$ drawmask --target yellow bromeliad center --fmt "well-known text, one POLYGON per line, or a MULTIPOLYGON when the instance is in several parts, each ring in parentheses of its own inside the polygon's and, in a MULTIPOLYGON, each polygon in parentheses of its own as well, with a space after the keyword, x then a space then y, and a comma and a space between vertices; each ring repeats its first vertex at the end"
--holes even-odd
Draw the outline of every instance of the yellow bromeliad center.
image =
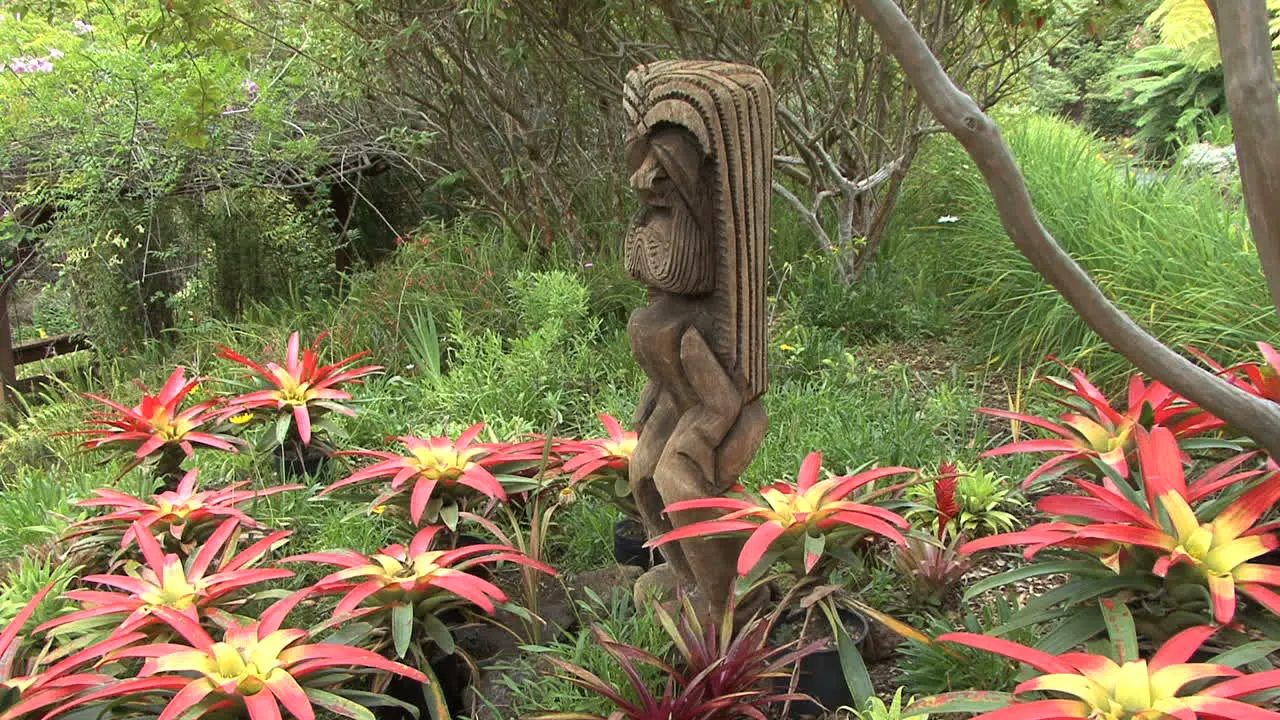
POLYGON ((443 481, 456 481, 473 463, 470 459, 484 452, 483 448, 471 448, 459 450, 451 446, 437 448, 422 447, 412 448, 413 462, 420 474, 430 480, 443 481))
POLYGON ((633 455, 638 443, 638 436, 630 434, 619 441, 609 440, 604 441, 601 446, 609 455, 621 458, 629 458, 633 455))
POLYGON ((1229 578, 1240 565, 1265 550, 1264 538, 1257 536, 1239 537, 1247 528, 1234 526, 1231 512, 1224 512, 1216 521, 1201 524, 1185 499, 1175 493, 1166 493, 1160 499, 1175 527, 1175 546, 1172 552, 1186 557, 1209 577, 1229 578))
POLYGON ((420 583, 445 569, 435 562, 445 551, 429 551, 410 558, 408 562, 404 562, 397 558, 383 554, 375 555, 371 558, 381 571, 375 578, 386 585, 397 585, 407 582, 420 583))
POLYGON ((144 578, 140 578, 152 586, 149 591, 140 594, 139 598, 151 608, 162 606, 180 610, 189 608, 195 605, 203 589, 203 583, 198 581, 193 585, 186 577, 182 566, 177 562, 166 564, 158 582, 151 582, 144 578))
POLYGON ((274 368, 273 372, 279 382, 279 387, 275 394, 276 398, 281 402, 294 407, 306 405, 313 395, 309 382, 301 382, 282 368, 274 368))
POLYGON ((175 503, 161 497, 156 501, 156 507, 160 512, 163 518, 170 522, 180 522, 186 520, 192 513, 201 508, 203 504, 199 502, 183 502, 175 503))
POLYGON ((1069 425, 1082 435, 1090 449, 1100 454, 1104 454, 1122 449, 1127 449, 1133 436, 1133 431, 1136 426, 1135 421, 1127 420, 1113 430, 1108 429, 1090 419, 1082 417, 1069 425))
POLYGON ((251 695, 261 691, 273 677, 287 672, 278 656, 297 636, 283 631, 277 631, 260 640, 249 638, 239 643, 219 642, 214 644, 210 652, 204 655, 204 662, 198 667, 189 668, 198 671, 220 688, 232 683, 239 695, 251 695))
POLYGON ((767 488, 761 492, 761 496, 768 504, 773 512, 768 514, 770 519, 778 522, 787 528, 800 523, 806 526, 827 513, 822 512, 824 495, 831 485, 831 481, 824 481, 816 484, 803 493, 788 493, 775 488, 767 488))
POLYGON ((174 422, 171 414, 163 407, 156 410, 150 419, 150 423, 155 433, 167 441, 174 442, 182 440, 188 432, 192 431, 192 425, 188 420, 180 419, 174 422))
POLYGON ((1166 713, 1185 708, 1185 703, 1175 695, 1187 681, 1191 666, 1169 666, 1152 674, 1145 660, 1137 660, 1118 665, 1108 660, 1106 666, 1084 675, 1068 674, 1051 674, 1040 677, 1030 683, 1036 690, 1060 692, 1077 698, 1090 707, 1087 717, 1093 720, 1131 720, 1141 717, 1150 717, 1153 712, 1166 713))

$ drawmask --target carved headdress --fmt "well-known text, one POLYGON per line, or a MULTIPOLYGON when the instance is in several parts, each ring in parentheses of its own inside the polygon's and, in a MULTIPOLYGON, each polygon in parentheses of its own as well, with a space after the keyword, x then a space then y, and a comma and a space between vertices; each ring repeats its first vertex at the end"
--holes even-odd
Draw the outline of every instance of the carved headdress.
POLYGON ((717 275, 711 297, 715 327, 714 337, 706 338, 724 365, 745 380, 748 400, 764 393, 767 385, 766 301, 764 293, 772 182, 774 96, 768 81, 756 67, 711 61, 662 61, 636 67, 626 77, 623 99, 632 142, 667 124, 689 130, 715 169, 710 201, 713 209, 717 275))

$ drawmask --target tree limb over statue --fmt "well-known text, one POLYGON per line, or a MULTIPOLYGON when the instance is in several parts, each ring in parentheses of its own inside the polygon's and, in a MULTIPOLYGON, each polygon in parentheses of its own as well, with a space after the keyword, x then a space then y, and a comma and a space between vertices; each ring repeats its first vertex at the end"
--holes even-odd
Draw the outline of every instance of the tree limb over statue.
MULTIPOLYGON (((933 115, 955 136, 976 164, 990 188, 1002 223, 1015 245, 1093 330, 1138 368, 1244 432, 1274 456, 1280 452, 1280 406, 1248 394, 1175 353, 1139 326, 1102 293, 1083 268, 1066 253, 1039 220, 1023 177, 995 122, 988 116, 945 73, 922 38, 892 0, 850 0, 856 9, 871 23, 933 115)), ((1271 236, 1280 231, 1280 224, 1254 223, 1255 218, 1272 213, 1256 206, 1272 195, 1271 179, 1280 175, 1280 165, 1269 160, 1276 150, 1253 149, 1251 143, 1264 141, 1277 127, 1257 128, 1252 122, 1267 114, 1245 112, 1235 104, 1263 91, 1275 105, 1274 70, 1264 76, 1254 71, 1239 81, 1248 85, 1230 94, 1233 120, 1245 119, 1247 127, 1236 126, 1238 151, 1243 169, 1248 164, 1254 169, 1243 177, 1252 228, 1264 236, 1255 238, 1266 269, 1277 244, 1271 236), (1248 189, 1251 179, 1265 183, 1253 193, 1248 189)), ((1243 20, 1265 10, 1265 0, 1238 0, 1232 14, 1240 23, 1223 22, 1221 40, 1229 90, 1233 86, 1232 71, 1258 65, 1244 57, 1265 53, 1270 68, 1270 46, 1253 43, 1243 20)), ((1273 296, 1280 299, 1277 289, 1280 279, 1267 270, 1273 296)))

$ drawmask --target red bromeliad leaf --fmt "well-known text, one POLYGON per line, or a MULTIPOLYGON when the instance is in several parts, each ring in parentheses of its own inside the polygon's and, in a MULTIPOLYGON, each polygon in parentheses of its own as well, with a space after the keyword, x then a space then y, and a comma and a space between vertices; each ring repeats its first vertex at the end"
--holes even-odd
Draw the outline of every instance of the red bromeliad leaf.
POLYGON ((106 406, 111 412, 95 412, 87 423, 98 427, 71 433, 92 436, 84 445, 92 449, 118 444, 132 448, 135 460, 140 461, 171 447, 179 448, 188 456, 193 455, 193 446, 198 445, 237 453, 236 445, 242 441, 231 436, 200 431, 201 427, 219 418, 221 413, 216 409, 221 401, 214 399, 183 409, 182 404, 201 383, 201 378, 186 379, 184 367, 177 367, 158 394, 153 396, 142 384, 143 396, 138 405, 130 408, 109 399, 90 394, 84 396, 106 406))
POLYGON ((251 565, 285 542, 290 534, 287 530, 273 533, 234 556, 226 555, 214 571, 210 572, 214 560, 239 528, 235 518, 223 522, 185 565, 176 553, 166 554, 148 530, 136 522, 133 531, 145 560, 144 564, 124 575, 88 575, 84 581, 118 589, 125 592, 110 592, 77 590, 66 593, 65 597, 82 603, 83 609, 51 620, 37 628, 37 633, 55 630, 87 620, 115 619, 112 637, 149 628, 159 623, 156 613, 159 608, 168 608, 197 620, 210 611, 238 607, 244 600, 232 601, 231 595, 255 584, 292 577, 292 571, 276 568, 250 569, 251 565))
MULTIPOLYGON (((389 479, 387 491, 380 496, 377 502, 382 503, 403 494, 406 484, 413 481, 408 501, 410 516, 415 524, 420 524, 433 498, 438 498, 442 505, 456 506, 470 495, 480 495, 496 501, 507 501, 507 494, 501 483, 488 468, 512 461, 510 456, 493 447, 474 443, 484 424, 475 424, 455 440, 445 437, 422 438, 407 436, 396 438, 410 453, 404 456, 378 451, 349 451, 340 454, 373 457, 379 461, 327 487, 319 495, 324 495, 351 485, 371 480, 389 479)), ((434 522, 436 517, 426 517, 427 522, 434 522)))
POLYGON ((365 377, 384 368, 372 365, 355 368, 349 367, 367 355, 368 351, 357 353, 331 365, 319 365, 318 350, 327 333, 319 335, 309 349, 300 350, 300 333, 294 332, 289 337, 284 367, 272 362, 261 364, 225 347, 219 347, 219 356, 248 367, 253 372, 264 389, 232 398, 222 416, 226 417, 262 411, 290 415, 303 445, 310 445, 314 415, 329 410, 353 416, 354 411, 340 403, 353 397, 338 386, 361 383, 365 377))
POLYGON ((883 508, 846 500, 852 492, 881 478, 916 471, 904 467, 878 468, 847 477, 836 477, 820 480, 821 453, 810 453, 803 462, 795 484, 778 483, 742 498, 706 498, 675 502, 664 509, 668 514, 720 509, 729 511, 718 519, 696 521, 679 527, 646 543, 646 547, 657 547, 670 542, 695 538, 731 534, 747 534, 747 539, 736 563, 739 575, 748 576, 777 543, 800 547, 804 573, 813 571, 822 554, 812 552, 816 540, 805 539, 822 537, 824 542, 833 533, 857 530, 879 534, 901 545, 906 545, 901 530, 909 526, 907 521, 897 514, 883 508))
MULTIPOLYGON (((314 674, 330 668, 370 669, 397 674, 424 683, 428 680, 421 672, 361 648, 332 644, 301 644, 308 639, 307 631, 279 628, 286 614, 312 591, 306 589, 277 602, 264 613, 261 620, 227 628, 221 640, 214 640, 195 621, 167 607, 158 608, 155 614, 191 644, 138 645, 113 651, 111 658, 146 658, 140 678, 125 680, 80 697, 57 708, 52 714, 60 714, 85 704, 101 700, 134 696, 163 690, 175 692, 159 718, 178 718, 192 708, 201 707, 194 717, 202 716, 219 706, 240 707, 253 720, 269 720, 281 717, 281 705, 297 720, 314 720, 315 714, 306 689, 314 674), (205 702, 208 697, 218 701, 211 705, 205 702)), ((320 680, 319 690, 333 688, 333 678, 320 680)))
POLYGON ((152 532, 169 534, 178 541, 195 541, 205 528, 212 527, 227 519, 237 519, 242 527, 261 528, 260 524, 241 510, 240 506, 282 492, 302 489, 302 485, 293 484, 255 490, 244 490, 249 481, 237 482, 217 490, 204 490, 197 488, 199 469, 193 469, 186 473, 176 489, 159 493, 145 500, 108 488, 93 490, 95 497, 78 502, 77 507, 103 507, 112 509, 110 513, 71 524, 63 540, 69 540, 97 533, 123 531, 121 546, 126 547, 134 542, 134 523, 152 532))
POLYGON ((318 562, 343 568, 321 579, 313 588, 317 593, 343 595, 334 612, 334 618, 353 611, 367 602, 390 628, 395 622, 393 609, 406 605, 436 613, 455 607, 473 605, 492 615, 496 610, 496 603, 506 602, 506 596, 496 585, 469 572, 472 568, 509 561, 555 575, 554 570, 511 547, 497 544, 481 544, 441 550, 433 549, 432 544, 441 530, 441 526, 429 526, 418 533, 408 546, 391 545, 368 557, 352 551, 313 553, 286 558, 280 562, 318 562))

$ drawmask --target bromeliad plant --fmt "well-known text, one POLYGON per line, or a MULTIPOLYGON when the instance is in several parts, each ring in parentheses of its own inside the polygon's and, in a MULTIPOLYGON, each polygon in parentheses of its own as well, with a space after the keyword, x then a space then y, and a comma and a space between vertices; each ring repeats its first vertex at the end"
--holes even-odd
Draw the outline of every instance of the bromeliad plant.
POLYGON ((302 485, 286 485, 257 490, 244 490, 249 481, 238 482, 216 490, 203 490, 198 487, 199 469, 193 469, 185 474, 176 489, 162 492, 152 496, 149 501, 109 488, 102 488, 92 491, 96 497, 80 501, 76 506, 110 508, 111 512, 72 524, 63 538, 63 542, 72 542, 71 551, 75 552, 119 538, 119 548, 128 548, 135 540, 135 524, 158 536, 161 542, 180 548, 189 553, 195 544, 205 539, 226 519, 234 518, 245 528, 261 528, 260 524, 241 509, 244 505, 281 492, 302 489, 302 485))
POLYGON ((918 525, 923 519, 936 531, 943 508, 939 505, 940 497, 947 496, 954 498, 955 511, 949 514, 949 534, 953 536, 963 535, 972 538, 1014 530, 1021 523, 1009 510, 1027 506, 1013 480, 978 466, 969 468, 959 463, 941 463, 935 480, 908 487, 905 494, 907 499, 919 506, 907 510, 903 513, 908 521, 918 525), (950 473, 954 478, 954 486, 941 488, 947 492, 940 494, 938 484, 950 473))
POLYGON ((1066 720, 1077 717, 1092 720, 1280 720, 1280 713, 1246 700, 1250 695, 1280 688, 1280 671, 1272 670, 1247 674, 1236 668, 1265 651, 1260 642, 1220 654, 1200 663, 1192 659, 1216 629, 1202 625, 1179 632, 1148 658, 1141 655, 1132 617, 1122 603, 1102 601, 1100 611, 1106 618, 1110 642, 1102 645, 1109 653, 1067 652, 1057 656, 1001 638, 962 632, 941 635, 936 642, 952 643, 991 652, 1024 663, 1042 673, 1020 684, 1013 693, 970 691, 944 694, 915 703, 909 710, 929 713, 982 712, 971 720, 1066 720))
POLYGON ((553 446, 553 452, 560 457, 566 458, 561 469, 569 474, 566 492, 575 495, 583 488, 594 489, 604 485, 608 489, 602 494, 628 518, 638 519, 639 515, 633 500, 627 472, 631 457, 638 443, 638 432, 624 430, 619 422, 610 415, 600 413, 599 418, 609 437, 583 440, 559 440, 553 446))
POLYGON ((257 620, 233 624, 223 630, 218 641, 191 617, 167 607, 158 607, 154 612, 183 642, 136 645, 112 652, 107 660, 146 659, 137 676, 117 681, 56 708, 52 716, 86 705, 129 702, 132 710, 149 717, 195 719, 224 711, 255 720, 280 720, 283 709, 297 720, 316 720, 316 707, 356 720, 368 720, 367 704, 389 704, 391 699, 344 687, 356 675, 377 672, 395 674, 425 683, 429 678, 417 670, 389 660, 367 649, 334 643, 307 643, 312 634, 307 630, 282 627, 288 613, 312 591, 309 587, 274 603, 257 620), (156 696, 168 696, 157 702, 156 696))
POLYGON ((142 639, 142 634, 122 634, 74 654, 45 668, 43 656, 32 657, 24 643, 30 636, 22 636, 23 628, 52 589, 52 583, 34 595, 0 634, 0 720, 15 720, 38 717, 70 699, 111 682, 111 677, 95 673, 82 671, 93 661, 104 655, 142 639))
POLYGON ((1012 454, 1052 452, 1056 454, 1029 474, 1023 484, 1024 490, 1038 480, 1053 478, 1073 470, 1083 470, 1089 474, 1110 473, 1120 478, 1128 478, 1137 429, 1151 430, 1155 426, 1167 427, 1177 436, 1184 439, 1183 448, 1190 449, 1195 444, 1188 439, 1222 427, 1222 422, 1155 380, 1148 386, 1138 374, 1130 378, 1125 411, 1117 410, 1080 369, 1068 368, 1071 381, 1049 377, 1045 381, 1068 393, 1068 398, 1056 400, 1070 409, 1055 422, 1037 416, 1004 410, 984 408, 978 412, 1035 426, 1051 433, 1054 438, 1016 441, 983 453, 983 458, 1012 454))
POLYGON ((905 543, 901 530, 908 527, 907 521, 893 511, 847 499, 856 491, 882 478, 917 471, 904 467, 877 468, 846 477, 836 477, 820 480, 822 457, 821 452, 812 452, 803 460, 796 483, 777 483, 761 489, 758 494, 743 492, 741 497, 715 497, 676 502, 664 508, 667 513, 697 510, 725 510, 729 512, 718 518, 685 525, 646 543, 653 547, 688 538, 734 535, 746 535, 746 541, 736 563, 739 575, 746 577, 758 568, 766 569, 780 558, 787 560, 798 577, 813 573, 828 549, 849 548, 856 537, 870 533, 880 535, 900 545, 905 543))
POLYGON ((416 667, 427 667, 429 645, 421 640, 424 635, 443 653, 452 654, 456 649, 449 630, 439 616, 451 610, 467 610, 474 606, 491 615, 508 599, 500 588, 474 573, 477 568, 508 561, 554 575, 553 569, 508 546, 487 543, 442 550, 433 546, 444 527, 431 525, 418 532, 407 546, 391 545, 370 556, 351 551, 309 553, 288 558, 281 562, 314 562, 342 567, 314 585, 316 593, 343 595, 334 611, 334 619, 353 614, 384 629, 398 658, 411 656, 416 667))
MULTIPOLYGON (((592 627, 593 639, 624 669, 630 688, 615 688, 591 671, 550 655, 544 658, 561 672, 561 678, 606 698, 616 709, 607 720, 711 720, 764 717, 761 708, 807 697, 773 690, 773 680, 790 676, 789 668, 823 647, 821 641, 800 647, 798 641, 773 647, 768 640, 772 624, 759 617, 751 619, 740 631, 733 632, 734 612, 727 612, 722 626, 702 626, 688 600, 684 599, 678 620, 659 606, 654 611, 671 640, 676 656, 672 662, 635 647, 620 644, 599 626, 592 627), (660 691, 645 683, 638 664, 656 668, 664 678, 660 691)), ((582 712, 568 711, 539 714, 533 720, 606 720, 603 716, 582 712)))
POLYGON ((365 377, 384 368, 373 365, 350 367, 369 352, 357 353, 331 365, 319 364, 319 347, 328 333, 319 335, 309 349, 300 349, 300 334, 295 331, 288 340, 284 365, 271 362, 261 364, 225 347, 219 347, 219 356, 250 368, 261 389, 231 398, 222 414, 226 418, 240 420, 247 414, 255 420, 267 421, 273 425, 275 431, 263 434, 263 445, 283 448, 285 453, 302 455, 302 448, 311 445, 316 431, 325 430, 335 435, 337 430, 325 417, 330 411, 354 417, 355 411, 343 403, 353 399, 351 394, 338 388, 344 385, 361 383, 365 377))
POLYGON ((124 574, 114 575, 97 574, 85 577, 84 582, 102 585, 121 591, 75 590, 64 593, 65 598, 81 603, 82 609, 44 623, 35 631, 82 638, 97 636, 116 637, 122 634, 143 632, 150 637, 167 628, 156 615, 158 608, 168 608, 198 622, 208 618, 227 625, 230 613, 256 596, 240 592, 260 583, 292 577, 292 571, 279 568, 257 568, 251 567, 286 541, 290 534, 286 531, 275 532, 235 554, 239 522, 234 518, 224 521, 200 547, 184 561, 177 553, 165 553, 151 531, 135 522, 132 530, 145 562, 126 564, 124 574))
MULTIPOLYGON (((1242 619, 1236 599, 1239 591, 1267 610, 1260 616, 1251 613, 1247 625, 1273 633, 1277 630, 1272 613, 1280 613, 1280 597, 1272 588, 1280 585, 1280 568, 1249 561, 1280 545, 1273 526, 1257 524, 1280 500, 1280 474, 1272 473, 1248 488, 1257 471, 1237 472, 1242 456, 1220 463, 1194 482, 1187 483, 1177 442, 1171 430, 1157 426, 1150 432, 1136 431, 1140 491, 1105 478, 1102 484, 1074 480, 1084 496, 1060 495, 1043 498, 1038 507, 1054 519, 1018 532, 971 541, 962 549, 965 553, 1013 545, 1025 546, 1025 556, 1037 563, 982 581, 970 588, 967 598, 1008 582, 1051 573, 1070 573, 1068 584, 1037 599, 1027 609, 1062 614, 1054 605, 1085 602, 1120 591, 1127 591, 1157 618, 1140 616, 1146 633, 1204 622, 1207 604, 1215 621, 1226 624, 1242 619), (1049 560, 1038 560, 1042 554, 1055 556, 1049 560)), ((1086 619, 1087 607, 1076 607, 1080 633, 1101 632, 1101 618, 1086 619)))
POLYGON ((426 438, 404 436, 396 439, 409 451, 408 455, 366 450, 344 451, 339 455, 372 457, 378 461, 331 485, 321 492, 322 496, 347 487, 372 480, 389 480, 372 502, 371 507, 395 505, 403 509, 415 525, 440 522, 456 530, 459 515, 479 496, 494 502, 506 502, 509 491, 521 491, 536 488, 537 482, 507 472, 540 460, 544 454, 540 443, 522 443, 511 445, 476 443, 485 426, 480 422, 464 431, 456 440, 441 436, 426 438))
POLYGON ((130 408, 107 398, 89 394, 84 396, 108 407, 111 412, 94 412, 87 423, 100 427, 71 433, 92 436, 84 445, 89 449, 109 448, 122 449, 133 456, 120 474, 124 474, 150 459, 155 458, 155 475, 169 487, 175 486, 182 474, 181 466, 184 459, 194 454, 194 446, 199 445, 229 452, 237 452, 237 439, 228 435, 200 430, 219 419, 221 399, 208 400, 183 409, 182 404, 201 384, 200 378, 186 379, 184 367, 178 367, 172 373, 158 394, 154 395, 138 380, 143 395, 137 407, 130 408))
MULTIPOLYGON (((856 492, 883 478, 918 472, 905 466, 880 468, 821 480, 822 453, 812 452, 803 460, 796 483, 778 483, 764 488, 755 494, 742 492, 740 497, 704 498, 668 504, 666 512, 726 510, 720 518, 687 524, 648 542, 653 547, 688 538, 741 535, 747 537, 737 560, 737 571, 749 588, 766 581, 778 560, 784 569, 778 576, 789 576, 791 588, 780 606, 797 600, 805 615, 804 627, 808 627, 812 614, 820 611, 828 622, 844 667, 856 700, 861 704, 870 694, 870 680, 856 648, 840 617, 841 605, 850 606, 913 637, 920 634, 856 600, 834 594, 838 586, 822 585, 834 569, 829 558, 855 566, 862 564, 853 553, 853 544, 870 535, 882 536, 902 547, 907 543, 901 531, 909 526, 906 520, 889 509, 848 499, 856 492)), ((900 487, 883 488, 865 497, 886 496, 900 487)))
POLYGON ((945 462, 940 464, 938 474, 930 485, 918 485, 908 489, 908 495, 913 490, 927 487, 931 490, 936 538, 920 531, 907 534, 904 545, 893 549, 893 562, 901 577, 905 579, 915 602, 932 605, 940 605, 947 599, 953 589, 970 567, 967 557, 958 552, 959 543, 964 539, 956 524, 962 510, 957 493, 959 472, 956 464, 945 462))

